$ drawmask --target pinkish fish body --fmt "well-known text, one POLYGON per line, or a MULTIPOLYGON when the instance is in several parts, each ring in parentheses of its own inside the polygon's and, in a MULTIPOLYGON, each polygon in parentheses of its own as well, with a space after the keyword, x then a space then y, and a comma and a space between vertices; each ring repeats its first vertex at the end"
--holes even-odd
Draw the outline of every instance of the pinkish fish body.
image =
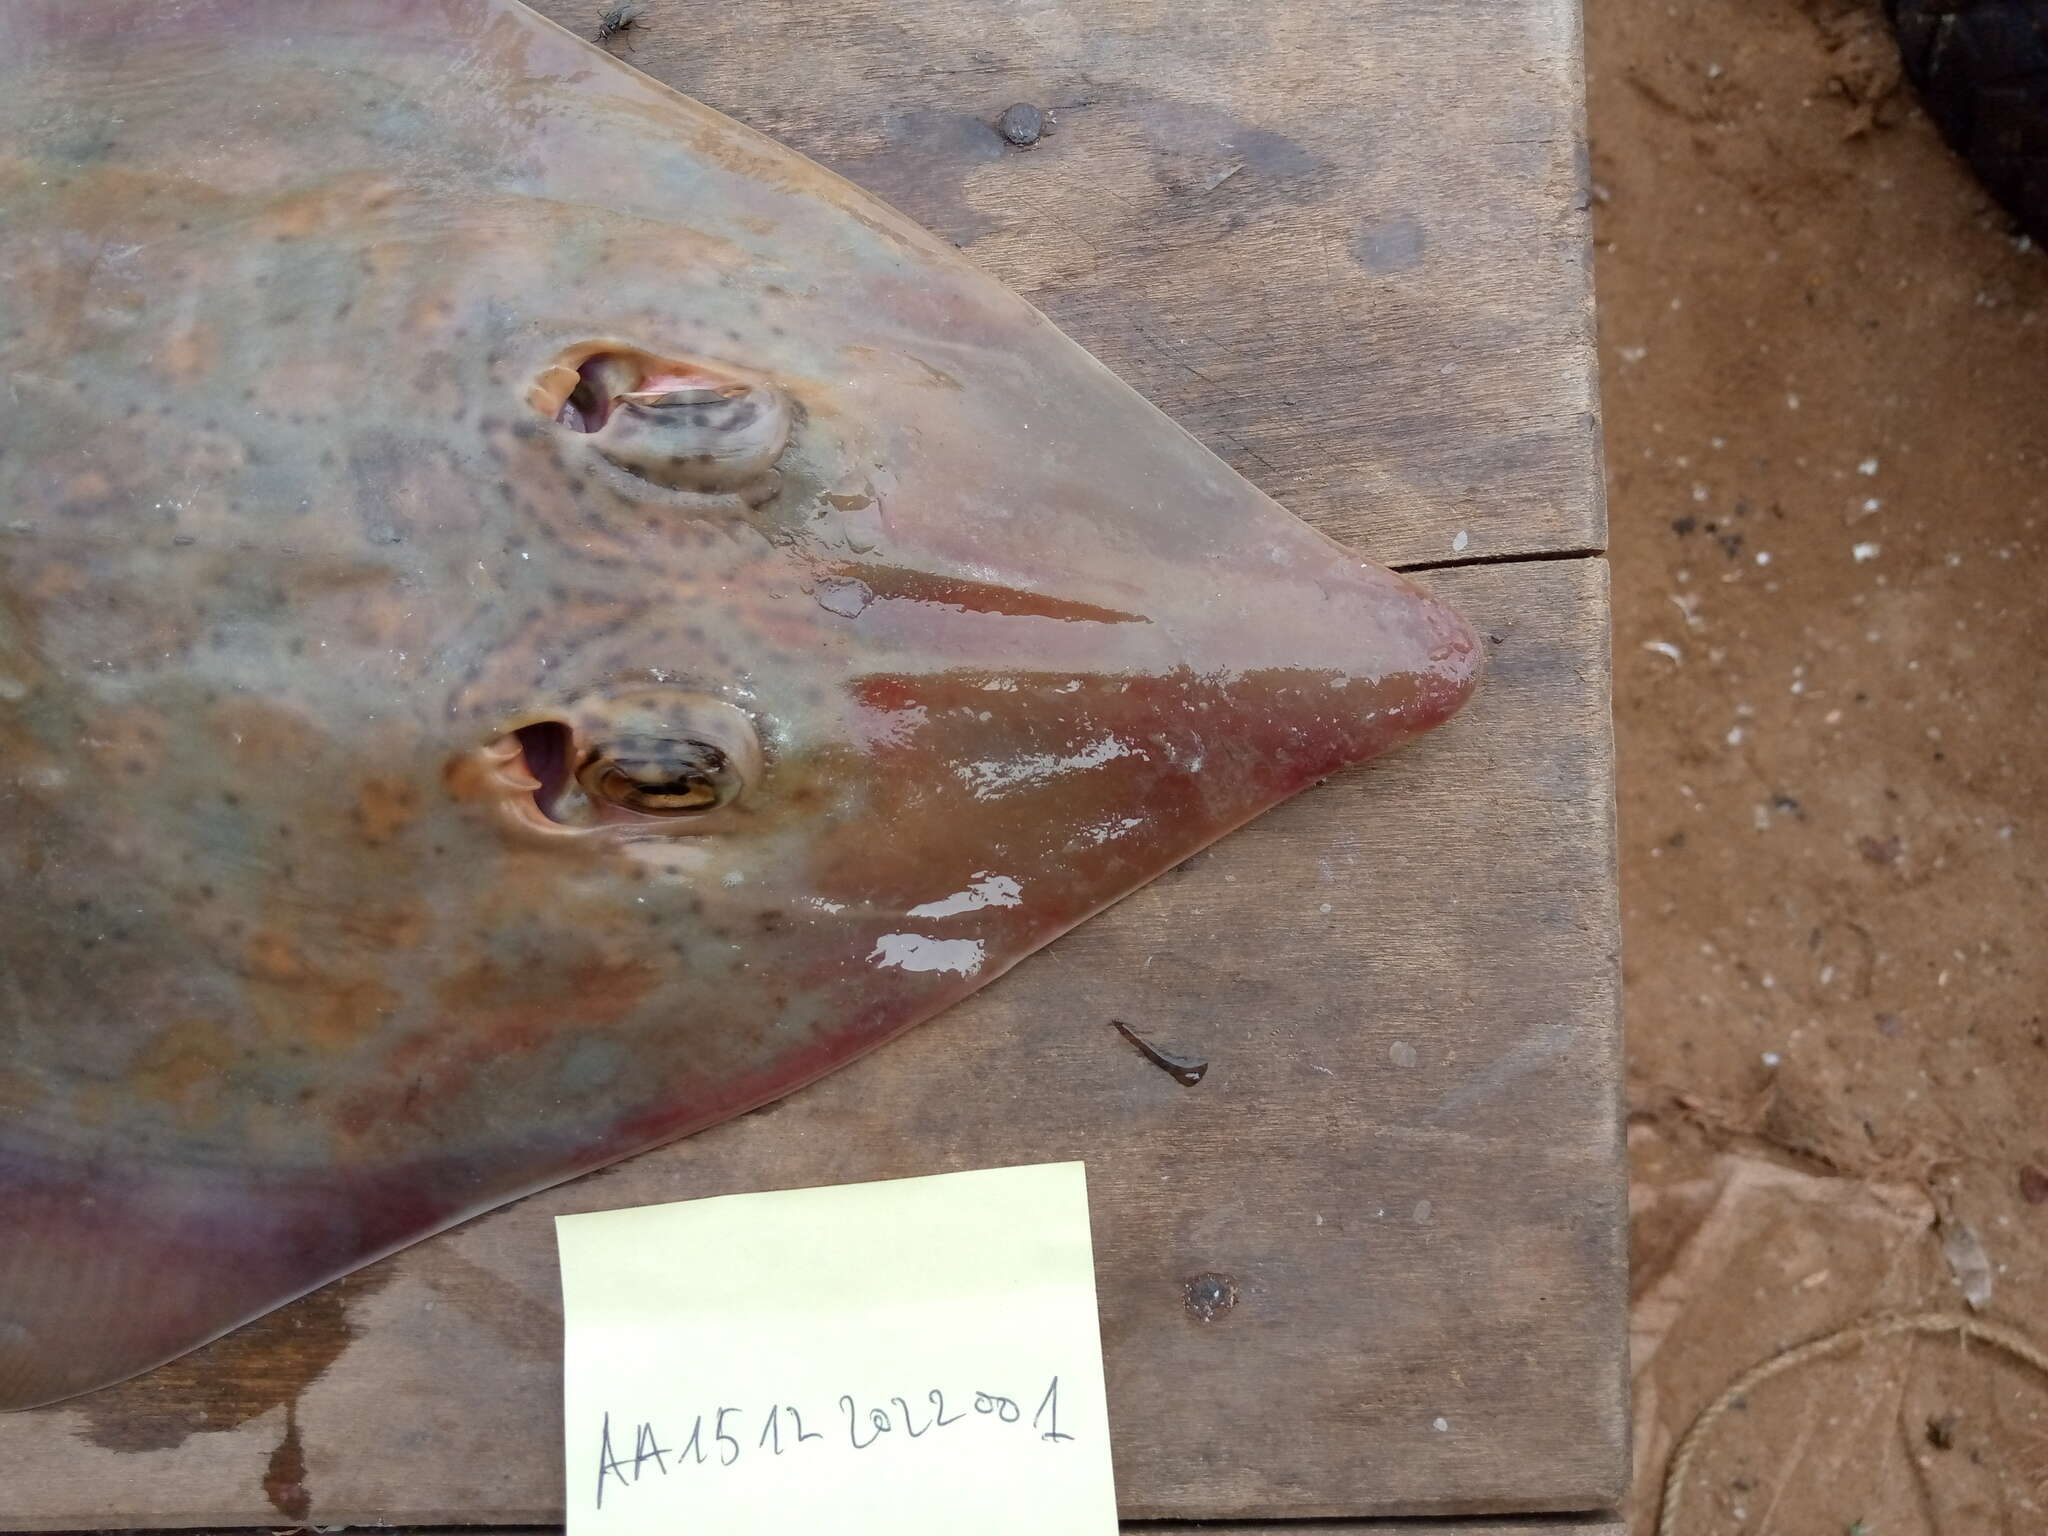
POLYGON ((1340 549, 1267 500, 1004 289, 872 197, 502 0, 16 0, 0 13, 0 355, 11 390, 0 453, 0 1407, 48 1402, 148 1368, 365 1262, 513 1197, 702 1128, 797 1088, 977 989, 1059 934, 1278 801, 1449 716, 1478 671, 1470 628, 1411 584, 1340 549))

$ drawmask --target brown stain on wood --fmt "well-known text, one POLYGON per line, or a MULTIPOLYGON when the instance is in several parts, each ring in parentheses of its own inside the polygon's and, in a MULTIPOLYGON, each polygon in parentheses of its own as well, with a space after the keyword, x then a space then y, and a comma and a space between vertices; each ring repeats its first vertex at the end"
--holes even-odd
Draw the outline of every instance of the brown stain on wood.
POLYGON ((114 1451, 157 1451, 175 1448, 194 1435, 232 1430, 284 1404, 287 1409, 287 1439, 274 1455, 264 1484, 268 1493, 286 1447, 298 1455, 295 1405, 300 1395, 338 1359, 359 1331, 350 1318, 350 1308, 377 1292, 387 1281, 390 1269, 381 1265, 351 1274, 151 1372, 40 1412, 81 1414, 80 1435, 91 1444, 114 1451))
POLYGON ((262 1484, 265 1495, 276 1510, 287 1519, 302 1523, 308 1518, 311 1508, 311 1494, 305 1483, 306 1464, 296 1416, 296 1400, 286 1404, 286 1436, 269 1456, 262 1484))

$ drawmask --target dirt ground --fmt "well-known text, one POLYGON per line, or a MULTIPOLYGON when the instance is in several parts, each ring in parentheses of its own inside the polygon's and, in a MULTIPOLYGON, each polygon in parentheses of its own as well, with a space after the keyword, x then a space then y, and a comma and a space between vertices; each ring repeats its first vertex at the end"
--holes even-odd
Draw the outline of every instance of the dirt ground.
MULTIPOLYGON (((1875 6, 1840 0, 1587 0, 1592 170, 1612 532, 1635 1263, 1636 1530, 1650 1531, 1658 1484, 1679 1434, 1733 1377, 1791 1345, 1881 1312, 1975 1313, 2048 1341, 2048 868, 2048 684, 2041 672, 2048 608, 2039 588, 2048 486, 2048 263, 1989 202, 1913 102, 1875 6)), ((1941 1327, 1785 1365, 1706 1430, 1683 1497, 1681 1531, 1830 1536, 2048 1532, 2048 1378, 1941 1327)))

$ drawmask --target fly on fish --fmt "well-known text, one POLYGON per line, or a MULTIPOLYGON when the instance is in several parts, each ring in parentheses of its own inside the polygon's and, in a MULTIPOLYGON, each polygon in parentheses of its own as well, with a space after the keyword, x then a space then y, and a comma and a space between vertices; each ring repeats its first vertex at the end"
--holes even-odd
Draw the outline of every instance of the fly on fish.
POLYGON ((503 0, 23 0, 0 10, 5 370, 15 386, 0 448, 0 861, 9 897, 0 912, 0 1407, 47 1403, 148 1368, 353 1268, 486 1209, 786 1095, 986 984, 1032 951, 1283 798, 1448 718, 1479 671, 1472 629, 1416 586, 1341 549, 1266 499, 1006 290, 880 201, 503 0))

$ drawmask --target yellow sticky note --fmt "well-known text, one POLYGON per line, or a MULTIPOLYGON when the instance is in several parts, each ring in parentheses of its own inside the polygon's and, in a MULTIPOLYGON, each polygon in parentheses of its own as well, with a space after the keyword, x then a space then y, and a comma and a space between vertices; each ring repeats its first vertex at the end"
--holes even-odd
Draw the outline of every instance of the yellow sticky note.
POLYGON ((1118 1532, 1083 1165, 1062 1163, 833 1187, 730 1196, 556 1219, 565 1306, 565 1433, 570 1536, 820 1536, 1047 1536, 1114 1536, 1118 1532))

